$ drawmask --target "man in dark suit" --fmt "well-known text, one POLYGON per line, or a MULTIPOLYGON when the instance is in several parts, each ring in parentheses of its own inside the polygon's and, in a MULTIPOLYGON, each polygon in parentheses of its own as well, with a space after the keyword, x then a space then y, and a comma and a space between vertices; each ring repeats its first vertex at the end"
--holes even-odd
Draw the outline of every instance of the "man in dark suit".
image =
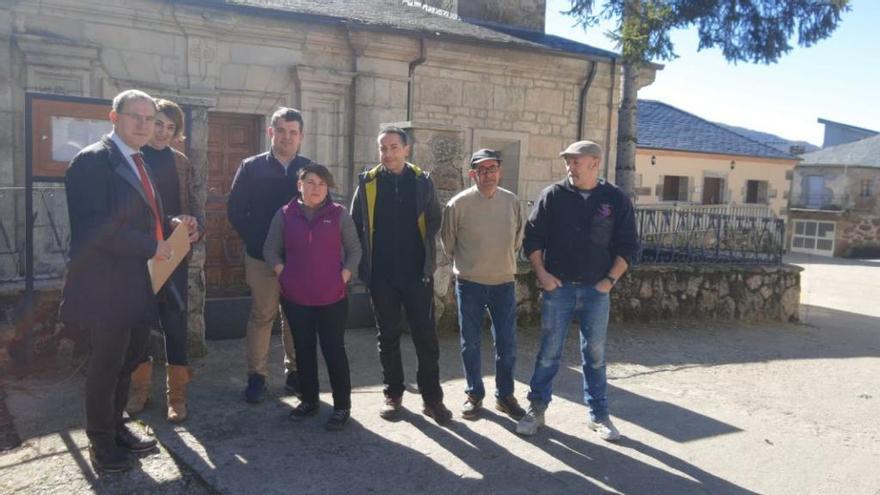
POLYGON ((134 464, 130 453, 147 451, 155 448, 156 440, 124 424, 123 413, 128 393, 131 373, 145 353, 150 329, 157 325, 157 299, 153 292, 147 264, 149 259, 168 260, 174 254, 162 234, 163 215, 161 201, 145 168, 139 150, 152 137, 156 108, 153 98, 141 91, 127 90, 115 96, 109 117, 113 125, 113 132, 79 152, 71 163, 65 177, 68 208, 71 230, 70 257, 61 306, 61 318, 64 323, 90 330, 92 350, 86 381, 86 431, 90 441, 90 457, 97 470, 113 472, 129 469, 134 464))

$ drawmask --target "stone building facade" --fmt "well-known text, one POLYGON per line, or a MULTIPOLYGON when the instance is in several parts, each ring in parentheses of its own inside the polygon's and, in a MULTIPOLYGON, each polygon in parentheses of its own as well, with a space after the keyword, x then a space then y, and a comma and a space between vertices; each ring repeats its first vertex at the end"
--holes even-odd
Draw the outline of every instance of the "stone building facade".
MULTIPOLYGON (((25 226, 22 186, 25 182, 27 92, 35 92, 106 99, 131 86, 185 104, 190 112, 187 151, 198 172, 207 178, 208 243, 197 249, 191 268, 193 307, 191 326, 196 345, 205 337, 201 308, 205 297, 245 297, 240 243, 225 220, 225 199, 235 168, 242 157, 266 150, 266 116, 282 104, 304 110, 305 130, 302 153, 329 167, 337 179, 339 196, 350 196, 356 174, 377 160, 375 137, 381 123, 398 123, 409 128, 415 140, 414 161, 432 172, 444 199, 465 185, 468 155, 486 145, 503 149, 509 186, 526 202, 565 171, 557 155, 567 142, 582 138, 600 142, 613 162, 620 70, 615 54, 574 43, 543 43, 544 0, 429 0, 425 1, 375 0, 281 0, 271 3, 255 0, 46 0, 40 1, 0 0, 0 217, 3 221, 0 274, 8 293, 20 290, 23 274, 25 226), (530 40, 485 27, 496 23, 530 31, 530 40)), ((35 273, 49 287, 60 285, 68 233, 64 191, 57 183, 35 183, 46 192, 35 203, 35 273)))
POLYGON ((803 160, 795 169, 789 208, 790 212, 789 244, 791 251, 828 256, 857 257, 880 257, 880 149, 880 135, 802 155, 803 160))

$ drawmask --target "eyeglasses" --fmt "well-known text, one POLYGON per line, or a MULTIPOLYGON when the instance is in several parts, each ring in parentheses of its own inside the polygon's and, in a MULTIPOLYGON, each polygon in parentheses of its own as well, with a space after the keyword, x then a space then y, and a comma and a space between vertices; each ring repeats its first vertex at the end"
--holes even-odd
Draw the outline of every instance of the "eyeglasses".
POLYGON ((139 123, 143 123, 152 124, 154 123, 156 119, 154 115, 146 116, 135 113, 125 112, 118 112, 119 115, 123 115, 135 120, 139 123))
POLYGON ((483 176, 481 175, 486 175, 498 173, 500 171, 500 167, 498 166, 493 166, 491 167, 477 168, 476 171, 477 174, 483 176))

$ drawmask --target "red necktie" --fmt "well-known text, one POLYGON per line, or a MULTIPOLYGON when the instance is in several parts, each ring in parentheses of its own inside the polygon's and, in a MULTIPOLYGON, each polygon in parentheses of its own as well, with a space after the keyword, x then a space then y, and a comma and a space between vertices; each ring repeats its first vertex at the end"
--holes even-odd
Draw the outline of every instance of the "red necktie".
POLYGON ((147 175, 145 168, 143 159, 140 153, 131 154, 131 156, 137 168, 140 180, 145 193, 154 216, 155 224, 155 236, 157 240, 163 240, 164 236, 162 230, 162 223, 158 211, 158 207, 153 189, 147 175))

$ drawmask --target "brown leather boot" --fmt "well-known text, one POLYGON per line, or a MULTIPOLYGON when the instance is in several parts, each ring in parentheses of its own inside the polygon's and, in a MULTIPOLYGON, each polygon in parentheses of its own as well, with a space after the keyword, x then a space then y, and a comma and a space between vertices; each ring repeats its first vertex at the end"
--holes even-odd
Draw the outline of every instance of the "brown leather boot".
POLYGON ((182 422, 187 418, 186 397, 186 390, 187 384, 192 380, 192 370, 188 366, 172 365, 167 365, 167 418, 169 422, 176 423, 182 422))
POLYGON ((152 361, 149 360, 140 364, 131 374, 131 381, 129 393, 129 398, 125 408, 126 412, 132 416, 141 412, 145 407, 149 399, 151 388, 152 366, 152 361))

